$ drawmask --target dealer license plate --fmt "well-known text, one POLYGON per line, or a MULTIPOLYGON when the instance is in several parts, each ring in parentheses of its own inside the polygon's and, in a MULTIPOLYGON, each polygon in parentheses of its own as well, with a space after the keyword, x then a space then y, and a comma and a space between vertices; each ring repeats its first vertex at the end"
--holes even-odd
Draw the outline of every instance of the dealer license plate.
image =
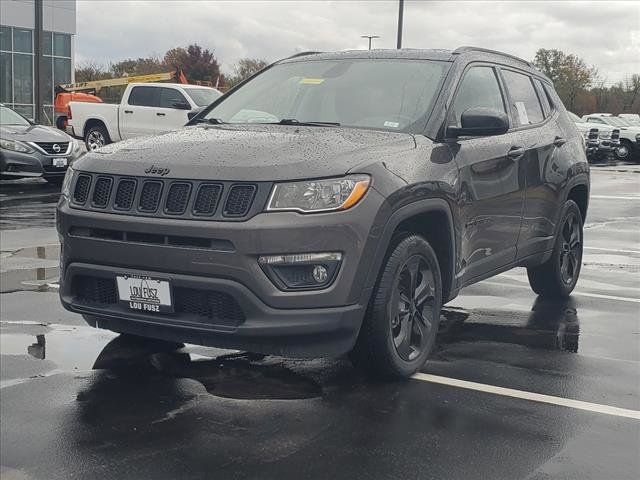
POLYGON ((153 313, 162 313, 173 312, 170 283, 166 280, 154 278, 146 276, 130 275, 118 275, 116 278, 120 302, 130 309, 153 313))
POLYGON ((68 159, 63 157, 58 157, 60 158, 54 158, 53 161, 53 166, 58 168, 62 168, 67 166, 68 162, 68 159))

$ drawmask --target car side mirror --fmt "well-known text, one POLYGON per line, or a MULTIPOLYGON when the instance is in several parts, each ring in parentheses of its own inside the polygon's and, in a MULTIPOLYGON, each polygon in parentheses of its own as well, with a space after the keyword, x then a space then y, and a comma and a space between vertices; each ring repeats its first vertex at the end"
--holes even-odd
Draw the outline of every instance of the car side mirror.
POLYGON ((175 102, 172 104, 173 108, 184 110, 191 110, 191 106, 186 102, 175 102))
POLYGON ((462 113, 461 120, 461 127, 447 127, 447 136, 456 138, 463 136, 488 136, 504 134, 509 130, 509 121, 507 115, 503 112, 493 109, 481 107, 474 107, 466 110, 462 113))

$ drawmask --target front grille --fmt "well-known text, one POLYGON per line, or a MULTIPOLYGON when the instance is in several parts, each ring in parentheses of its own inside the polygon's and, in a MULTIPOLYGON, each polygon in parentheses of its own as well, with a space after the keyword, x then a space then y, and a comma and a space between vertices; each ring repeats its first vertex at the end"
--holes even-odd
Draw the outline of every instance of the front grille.
POLYGON ((189 183, 179 182, 174 182, 169 188, 165 205, 165 212, 172 215, 180 215, 185 212, 190 196, 191 186, 189 183))
POLYGON ((36 142, 37 145, 49 155, 62 155, 66 154, 69 146, 69 142, 36 142), (57 148, 55 147, 57 144, 57 148))
POLYGON ((225 204, 224 215, 230 217, 240 217, 246 215, 252 203, 255 193, 255 185, 234 185, 231 189, 229 193, 225 204))
POLYGON ((217 184, 205 184, 200 186, 194 203, 193 212, 196 215, 201 215, 205 216, 214 214, 217 208, 220 195, 222 191, 222 186, 217 184))
MULTIPOLYGON (((197 317, 201 320, 206 320, 213 324, 235 326, 241 324, 245 319, 244 312, 236 300, 229 294, 222 292, 179 287, 174 287, 172 293, 175 314, 162 314, 167 316, 178 315, 191 315, 197 317)), ((73 278, 72 285, 72 295, 76 304, 91 306, 101 306, 116 305, 119 301, 115 279, 89 276, 90 275, 78 275, 73 278)))
POLYGON ((266 202, 272 186, 271 182, 243 183, 223 181, 176 180, 172 179, 135 177, 81 172, 77 177, 72 195, 73 199, 72 208, 138 216, 176 218, 196 220, 243 221, 260 212, 266 202))
POLYGON ((114 202, 114 208, 121 210, 131 210, 135 196, 136 186, 136 181, 132 179, 121 179, 118 184, 118 185, 114 202))
POLYGON ((76 182, 73 198, 76 203, 80 204, 84 204, 88 197, 92 179, 90 175, 80 174, 76 182))
POLYGON ((157 181, 148 181, 143 184, 139 202, 139 210, 146 212, 154 212, 157 210, 162 190, 162 183, 157 181))
POLYGON ((110 198, 113 179, 109 177, 98 177, 94 188, 92 200, 94 206, 99 208, 103 208, 107 206, 110 198))

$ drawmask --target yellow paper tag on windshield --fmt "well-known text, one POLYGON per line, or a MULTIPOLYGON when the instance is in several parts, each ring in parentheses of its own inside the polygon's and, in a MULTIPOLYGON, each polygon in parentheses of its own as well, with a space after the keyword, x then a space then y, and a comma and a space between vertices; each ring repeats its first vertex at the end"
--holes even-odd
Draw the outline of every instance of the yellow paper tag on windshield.
POLYGON ((301 84, 314 85, 318 85, 324 82, 324 79, 320 78, 302 78, 299 83, 301 84))

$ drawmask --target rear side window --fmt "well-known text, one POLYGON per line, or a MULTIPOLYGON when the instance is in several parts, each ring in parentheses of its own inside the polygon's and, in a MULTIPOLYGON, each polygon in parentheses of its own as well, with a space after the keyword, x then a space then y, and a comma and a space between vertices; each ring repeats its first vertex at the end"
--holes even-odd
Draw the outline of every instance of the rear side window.
POLYGON ((161 88, 160 98, 160 102, 159 106, 162 108, 177 108, 174 104, 188 104, 188 102, 182 94, 182 93, 175 89, 171 88, 161 88))
POLYGON ((494 69, 488 66, 479 66, 468 69, 463 78, 458 89, 454 102, 450 111, 448 125, 450 126, 461 127, 461 115, 470 108, 481 107, 493 109, 501 112, 506 113, 505 107, 500 87, 494 69))
POLYGON ((530 77, 527 75, 508 70, 503 70, 502 72, 509 95, 511 103, 511 107, 517 123, 522 126, 539 123, 543 121, 544 117, 541 104, 537 95, 530 77))
POLYGON ((543 108, 545 116, 546 117, 550 116, 552 109, 549 97, 541 81, 537 79, 534 79, 538 92, 543 108))
POLYGON ((136 86, 132 88, 128 101, 129 105, 141 106, 145 106, 158 107, 158 96, 160 89, 153 87, 136 86))

